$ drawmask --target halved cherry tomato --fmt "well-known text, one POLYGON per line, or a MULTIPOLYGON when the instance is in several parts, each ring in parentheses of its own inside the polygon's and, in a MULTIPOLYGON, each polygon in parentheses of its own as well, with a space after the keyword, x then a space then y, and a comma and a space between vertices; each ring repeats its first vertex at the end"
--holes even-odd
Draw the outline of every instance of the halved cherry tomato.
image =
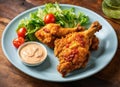
POLYGON ((24 38, 27 31, 26 28, 22 27, 24 28, 20 28, 17 32, 18 37, 23 37, 24 38))
POLYGON ((46 24, 51 23, 55 23, 55 18, 54 14, 50 13, 51 14, 47 14, 44 18, 45 25, 46 24))
POLYGON ((13 45, 17 48, 26 41, 25 40, 23 37, 17 37, 19 38, 15 38, 13 41, 13 45))

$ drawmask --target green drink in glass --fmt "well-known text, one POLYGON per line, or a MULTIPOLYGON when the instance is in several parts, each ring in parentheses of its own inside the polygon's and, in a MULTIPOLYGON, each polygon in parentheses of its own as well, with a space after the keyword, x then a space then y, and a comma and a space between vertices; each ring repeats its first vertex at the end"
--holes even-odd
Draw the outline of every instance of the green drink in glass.
POLYGON ((120 19, 120 0, 104 0, 102 3, 102 9, 105 15, 106 15, 111 18, 120 19))

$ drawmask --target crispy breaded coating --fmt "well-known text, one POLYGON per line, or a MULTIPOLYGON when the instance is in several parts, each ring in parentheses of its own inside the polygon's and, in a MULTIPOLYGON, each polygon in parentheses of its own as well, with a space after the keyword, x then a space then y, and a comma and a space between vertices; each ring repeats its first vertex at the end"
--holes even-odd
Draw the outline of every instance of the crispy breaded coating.
POLYGON ((70 33, 84 30, 84 27, 81 27, 79 24, 77 27, 73 28, 63 28, 58 24, 57 24, 52 23, 48 24, 43 27, 35 33, 35 35, 39 41, 49 46, 50 48, 54 48, 54 41, 57 39, 55 38, 60 38, 70 33))
POLYGON ((98 47, 98 42, 99 44, 98 38, 96 38, 95 34, 94 36, 95 32, 96 32, 100 30, 102 26, 96 21, 97 22, 92 23, 92 24, 88 30, 86 30, 79 32, 74 32, 66 35, 66 36, 59 39, 56 39, 55 42, 54 54, 58 57, 59 61, 59 64, 57 68, 60 73, 61 73, 63 77, 66 76, 66 75, 74 70, 78 69, 82 67, 85 67, 88 61, 90 54, 90 49, 97 49, 98 47), (95 43, 93 42, 97 42, 97 44, 95 43))

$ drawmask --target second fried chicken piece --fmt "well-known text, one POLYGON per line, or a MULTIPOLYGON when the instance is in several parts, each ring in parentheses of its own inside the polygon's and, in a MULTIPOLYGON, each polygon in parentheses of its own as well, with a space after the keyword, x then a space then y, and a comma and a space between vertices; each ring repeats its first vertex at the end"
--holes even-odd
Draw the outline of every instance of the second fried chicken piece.
POLYGON ((59 60, 59 64, 57 68, 60 73, 61 73, 63 77, 65 76, 72 71, 78 69, 82 67, 85 67, 88 61, 88 60, 90 53, 90 46, 91 48, 93 41, 94 43, 93 38, 95 38, 94 32, 95 34, 95 32, 100 30, 101 28, 101 26, 97 21, 95 22, 91 25, 89 29, 81 32, 76 32, 66 35, 67 36, 60 39, 55 40, 55 44, 54 53, 58 58, 59 60))
POLYGON ((46 25, 45 26, 36 32, 35 35, 36 36, 38 40, 52 48, 54 48, 54 42, 56 38, 59 38, 65 36, 67 34, 72 33, 70 32, 80 31, 84 30, 84 28, 78 25, 77 27, 73 28, 63 28, 58 24, 51 23, 46 25))

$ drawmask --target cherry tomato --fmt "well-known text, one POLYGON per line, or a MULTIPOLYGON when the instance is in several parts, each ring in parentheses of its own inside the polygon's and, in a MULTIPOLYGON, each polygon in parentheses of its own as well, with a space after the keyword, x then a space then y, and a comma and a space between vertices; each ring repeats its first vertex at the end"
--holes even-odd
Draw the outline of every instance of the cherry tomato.
POLYGON ((24 28, 20 28, 17 32, 18 37, 23 37, 24 38, 27 31, 26 28, 22 27, 24 28))
POLYGON ((54 14, 50 13, 51 14, 47 14, 44 18, 44 20, 45 24, 52 23, 56 22, 55 21, 55 17, 54 14))
POLYGON ((17 37, 19 38, 15 38, 13 41, 13 45, 17 48, 26 41, 24 39, 23 37, 17 37))

